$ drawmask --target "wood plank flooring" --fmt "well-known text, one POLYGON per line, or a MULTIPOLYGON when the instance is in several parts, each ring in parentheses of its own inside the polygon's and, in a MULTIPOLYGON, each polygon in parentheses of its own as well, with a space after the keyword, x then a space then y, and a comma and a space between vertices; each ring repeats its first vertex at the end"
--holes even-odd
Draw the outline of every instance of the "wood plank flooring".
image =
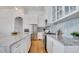
POLYGON ((41 40, 37 39, 32 39, 32 43, 31 47, 29 51, 29 53, 46 53, 46 52, 43 45, 43 40, 39 39, 41 40))

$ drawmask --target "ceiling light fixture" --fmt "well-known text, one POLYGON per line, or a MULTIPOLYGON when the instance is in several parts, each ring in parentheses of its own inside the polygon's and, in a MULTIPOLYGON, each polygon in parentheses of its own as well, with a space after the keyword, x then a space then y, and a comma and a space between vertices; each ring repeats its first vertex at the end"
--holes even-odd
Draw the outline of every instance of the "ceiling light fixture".
POLYGON ((17 6, 16 8, 15 6, 15 10, 18 10, 17 6))

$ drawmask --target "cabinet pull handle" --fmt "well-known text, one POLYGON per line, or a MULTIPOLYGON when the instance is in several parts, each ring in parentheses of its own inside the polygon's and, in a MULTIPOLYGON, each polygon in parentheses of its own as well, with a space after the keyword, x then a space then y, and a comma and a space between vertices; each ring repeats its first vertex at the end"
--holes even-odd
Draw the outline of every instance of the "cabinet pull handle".
POLYGON ((19 44, 15 47, 17 48, 21 45, 19 44))

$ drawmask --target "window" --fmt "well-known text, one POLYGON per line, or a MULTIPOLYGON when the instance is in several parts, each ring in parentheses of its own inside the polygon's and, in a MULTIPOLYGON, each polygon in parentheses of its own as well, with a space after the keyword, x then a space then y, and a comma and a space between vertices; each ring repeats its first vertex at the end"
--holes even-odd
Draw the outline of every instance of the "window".
POLYGON ((57 12, 57 19, 59 19, 59 12, 57 12))
POLYGON ((76 6, 70 6, 70 12, 74 11, 75 9, 76 11, 76 6))
POLYGON ((52 17, 53 19, 52 18, 53 21, 56 20, 56 10, 54 5, 52 8, 52 17))
POLYGON ((62 6, 57 6, 57 19, 61 18, 62 16, 62 6))
POLYGON ((59 5, 58 7, 57 5, 57 11, 61 10, 60 9, 59 5))
POLYGON ((68 14, 69 12, 69 6, 65 6, 65 14, 68 14))
POLYGON ((60 17, 62 17, 62 10, 60 10, 60 11, 59 14, 60 12, 60 17))

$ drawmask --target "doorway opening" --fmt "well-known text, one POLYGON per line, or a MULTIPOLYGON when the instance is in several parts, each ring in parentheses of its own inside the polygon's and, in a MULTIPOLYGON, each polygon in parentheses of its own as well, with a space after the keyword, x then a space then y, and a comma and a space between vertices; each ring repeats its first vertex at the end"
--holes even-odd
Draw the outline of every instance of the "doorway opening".
POLYGON ((14 27, 14 31, 20 33, 24 32, 23 31, 23 18, 21 17, 16 17, 15 20, 14 27))

